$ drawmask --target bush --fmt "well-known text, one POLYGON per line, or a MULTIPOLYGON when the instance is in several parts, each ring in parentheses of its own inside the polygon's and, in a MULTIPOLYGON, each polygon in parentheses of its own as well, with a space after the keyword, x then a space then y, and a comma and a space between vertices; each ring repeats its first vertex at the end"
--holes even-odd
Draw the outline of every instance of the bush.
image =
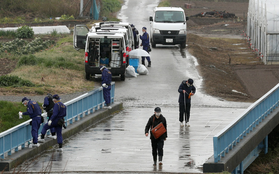
POLYGON ((112 13, 116 12, 121 9, 121 2, 118 0, 102 0, 101 3, 102 3, 101 6, 101 14, 104 16, 111 16, 111 12, 112 13))
POLYGON ((20 87, 25 86, 30 87, 34 87, 35 85, 31 82, 27 80, 24 80, 17 76, 13 76, 5 75, 4 76, 0 76, 0 87, 10 87, 8 86, 15 87, 20 87))
POLYGON ((33 38, 34 34, 34 32, 32 28, 28 26, 23 26, 19 28, 18 27, 16 36, 19 38, 33 38))

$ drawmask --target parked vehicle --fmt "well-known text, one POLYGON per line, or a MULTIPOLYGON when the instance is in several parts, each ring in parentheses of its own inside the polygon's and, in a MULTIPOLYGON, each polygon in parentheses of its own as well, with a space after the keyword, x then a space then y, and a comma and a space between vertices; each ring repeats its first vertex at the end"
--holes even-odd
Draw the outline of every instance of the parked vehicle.
POLYGON ((180 44, 181 48, 185 48, 186 45, 187 27, 186 21, 188 20, 188 17, 185 17, 185 15, 184 10, 180 7, 155 7, 153 14, 149 19, 150 23, 150 35, 151 43, 152 47, 156 47, 156 44, 172 45, 176 44, 180 44))
POLYGON ((118 29, 122 28, 126 28, 127 29, 126 31, 128 39, 126 43, 126 46, 127 44, 129 50, 131 50, 135 49, 135 43, 133 35, 133 32, 131 27, 129 23, 114 21, 107 21, 105 22, 96 23, 92 26, 91 31, 92 32, 96 32, 97 30, 104 29, 110 29, 112 30, 118 28, 118 29))
POLYGON ((102 74, 99 67, 102 65, 106 66, 111 72, 113 76, 120 76, 121 80, 125 81, 125 71, 127 64, 126 60, 128 55, 126 49, 126 41, 125 37, 123 33, 118 33, 107 31, 88 32, 84 35, 84 30, 89 28, 84 25, 76 25, 74 31, 74 47, 80 49, 85 49, 85 67, 86 79, 89 80, 90 76, 94 76, 97 74, 102 74), (78 31, 83 31, 82 34, 78 31))

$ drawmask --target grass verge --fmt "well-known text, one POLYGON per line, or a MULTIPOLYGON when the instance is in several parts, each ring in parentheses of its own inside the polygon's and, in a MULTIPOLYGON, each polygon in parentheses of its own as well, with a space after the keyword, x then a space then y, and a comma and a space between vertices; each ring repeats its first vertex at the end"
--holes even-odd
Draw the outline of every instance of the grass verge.
POLYGON ((26 111, 26 107, 21 104, 21 102, 14 102, 0 101, 0 132, 2 132, 19 124, 31 118, 28 117, 30 116, 23 116, 23 119, 19 119, 19 117, 18 112, 20 111, 24 112, 26 111))
POLYGON ((72 43, 72 35, 63 35, 57 40, 57 44, 50 48, 36 53, 32 55, 23 56, 19 58, 16 69, 8 75, 16 76, 24 80, 27 80, 36 85, 33 87, 0 87, 0 94, 4 95, 15 94, 21 94, 23 93, 28 94, 41 95, 47 93, 47 92, 63 94, 64 93, 71 93, 79 91, 85 91, 92 90, 94 86, 93 82, 85 80, 84 63, 84 50, 77 51, 73 48, 72 43))

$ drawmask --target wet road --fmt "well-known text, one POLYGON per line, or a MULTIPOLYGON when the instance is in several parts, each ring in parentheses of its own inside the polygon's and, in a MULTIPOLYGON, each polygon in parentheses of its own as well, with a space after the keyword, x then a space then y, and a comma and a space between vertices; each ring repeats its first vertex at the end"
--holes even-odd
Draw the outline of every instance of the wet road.
MULTIPOLYGON (((187 48, 181 51, 178 46, 159 46, 151 51, 152 67, 148 69, 150 74, 138 76, 137 78, 126 78, 125 82, 116 80, 116 102, 123 102, 125 109, 114 117, 90 128, 74 136, 67 140, 64 146, 64 152, 61 154, 51 149, 38 157, 35 161, 28 165, 28 171, 33 172, 46 171, 50 170, 55 172, 74 173, 81 172, 100 173, 98 172, 107 173, 113 172, 122 173, 151 173, 157 171, 161 172, 184 173, 202 173, 202 165, 209 157, 213 155, 213 136, 242 113, 250 104, 246 103, 227 102, 205 94, 202 86, 203 80, 197 71, 198 65, 197 60, 187 52, 187 48), (156 106, 162 107, 162 114, 166 117, 168 126, 168 137, 165 143, 163 165, 161 168, 152 166, 153 162, 152 160, 150 139, 144 135, 145 124, 156 106), (178 88, 182 80, 188 79, 189 77, 193 78, 197 91, 196 95, 192 99, 191 117, 190 119, 191 127, 180 127, 178 119, 178 88)), ((141 27, 145 26, 149 29, 148 15, 152 13, 152 8, 158 5, 158 0, 153 2, 146 0, 139 1, 135 0, 126 0, 124 6, 119 14, 119 18, 126 22, 133 23, 141 32, 141 27)))

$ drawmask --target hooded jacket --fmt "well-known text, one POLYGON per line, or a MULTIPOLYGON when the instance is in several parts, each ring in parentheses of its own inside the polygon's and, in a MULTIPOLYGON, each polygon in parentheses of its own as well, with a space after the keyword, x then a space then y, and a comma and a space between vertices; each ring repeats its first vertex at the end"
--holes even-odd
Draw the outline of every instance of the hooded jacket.
POLYGON ((192 85, 188 87, 186 83, 186 81, 183 81, 180 85, 178 91, 180 93, 178 102, 181 104, 185 103, 184 102, 184 97, 183 90, 187 91, 186 92, 185 95, 186 99, 186 103, 190 103, 191 102, 191 98, 188 98, 190 93, 195 93, 196 91, 196 90, 195 86, 192 85))

